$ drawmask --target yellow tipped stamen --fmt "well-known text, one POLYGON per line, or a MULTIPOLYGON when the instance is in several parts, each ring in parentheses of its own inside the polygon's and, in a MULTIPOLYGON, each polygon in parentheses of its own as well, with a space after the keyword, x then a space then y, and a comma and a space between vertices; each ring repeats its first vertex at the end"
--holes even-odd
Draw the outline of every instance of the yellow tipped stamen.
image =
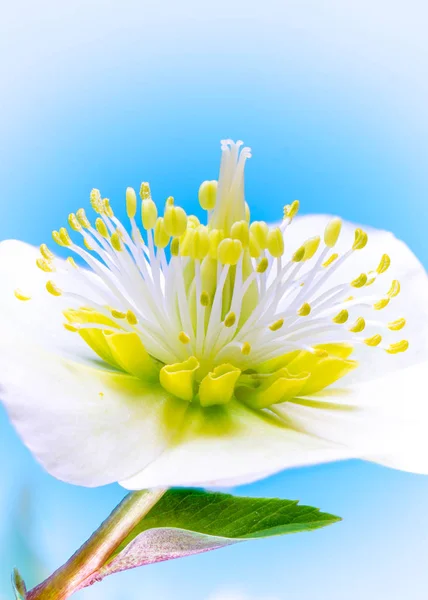
POLYGON ((209 236, 208 231, 206 227, 200 226, 195 231, 192 239, 191 252, 191 256, 196 259, 201 260, 207 256, 210 246, 209 236))
POLYGON ((397 319, 388 323, 388 328, 393 331, 397 331, 403 329, 406 324, 406 319, 402 318, 397 319))
POLYGON ((164 215, 164 223, 165 231, 171 236, 179 236, 183 235, 186 230, 187 226, 187 215, 183 208, 178 206, 170 205, 166 209, 164 215))
POLYGON ((228 314, 224 320, 224 325, 229 328, 231 327, 235 324, 236 320, 236 316, 234 312, 232 312, 228 314))
POLYGON ((196 228, 200 226, 201 223, 200 222, 198 218, 194 215, 190 215, 188 218, 188 226, 192 228, 196 228))
POLYGON ((306 261, 311 259, 317 251, 319 247, 320 242, 320 238, 321 237, 318 236, 311 238, 306 241, 303 246, 305 251, 304 254, 303 260, 306 261))
POLYGON ((178 336, 179 341, 184 344, 188 344, 190 341, 190 337, 183 331, 181 331, 178 336))
POLYGON ((234 223, 231 228, 231 238, 240 240, 244 248, 247 248, 249 244, 249 227, 247 221, 242 220, 234 223))
POLYGON ((130 325, 136 325, 138 322, 138 320, 134 312, 130 310, 128 310, 126 314, 126 319, 130 325))
POLYGON ((17 299, 21 301, 27 301, 31 300, 31 296, 28 295, 24 293, 19 289, 18 288, 14 290, 14 294, 17 299))
POLYGON ((53 232, 52 230, 52 238, 56 244, 57 244, 60 246, 64 246, 63 241, 62 243, 61 237, 58 231, 54 230, 53 232))
POLYGON ((105 223, 102 218, 98 217, 95 222, 95 226, 99 234, 103 237, 107 239, 108 239, 109 235, 109 232, 107 227, 105 223))
POLYGON ((322 263, 322 267, 326 268, 327 267, 331 265, 338 257, 339 256, 337 253, 333 253, 325 262, 322 263))
POLYGON ((388 269, 391 263, 391 259, 390 258, 387 254, 383 254, 383 255, 378 266, 376 270, 378 274, 382 274, 383 273, 388 269))
POLYGON ((284 323, 284 319, 281 318, 269 326, 269 329, 274 332, 282 328, 282 327, 284 323))
POLYGON ((340 218, 333 218, 327 225, 324 232, 324 242, 327 247, 331 248, 335 246, 339 237, 341 230, 342 226, 342 222, 340 218))
POLYGON ((154 234, 154 241, 155 245, 159 248, 164 248, 168 245, 170 240, 170 236, 167 232, 164 224, 164 220, 162 217, 158 217, 155 225, 154 234))
POLYGON ((258 245, 262 250, 266 249, 269 231, 269 228, 266 222, 262 221, 254 221, 250 226, 250 232, 254 237, 258 245))
POLYGON ((123 245, 120 233, 117 230, 111 235, 110 240, 112 246, 117 252, 121 252, 123 249, 123 245))
POLYGON ((222 230, 213 229, 208 232, 209 240, 209 257, 216 259, 218 251, 218 247, 220 243, 224 238, 224 234, 222 230))
POLYGON ((68 217, 68 221, 70 228, 79 233, 82 229, 82 227, 78 220, 76 215, 74 213, 70 213, 68 217))
POLYGON ((36 260, 36 264, 38 268, 45 272, 54 272, 55 268, 45 259, 43 258, 39 258, 36 260))
POLYGON ((109 217, 110 218, 114 217, 114 213, 110 205, 110 202, 108 198, 104 198, 102 201, 103 205, 103 213, 109 217))
POLYGON ((170 206, 173 206, 175 202, 174 197, 170 196, 166 199, 165 206, 166 208, 170 206))
POLYGON ((372 337, 364 339, 364 343, 369 346, 371 347, 375 347, 379 345, 380 344, 382 340, 382 336, 380 334, 376 334, 372 336, 372 337))
POLYGON ((242 253, 243 249, 242 244, 240 240, 234 240, 230 238, 226 238, 221 241, 218 247, 218 259, 222 264, 235 265, 237 264, 242 253))
POLYGON ((81 208, 76 211, 76 217, 82 228, 86 229, 90 228, 90 223, 86 216, 85 209, 81 208))
POLYGON ((126 188, 126 209, 128 217, 131 219, 135 218, 136 213, 137 209, 137 199, 135 190, 131 187, 126 188))
POLYGON ((244 342, 241 348, 241 353, 246 356, 247 356, 250 354, 251 350, 251 346, 249 342, 244 342))
POLYGON ((218 183, 215 179, 210 181, 204 181, 200 186, 198 193, 198 198, 200 206, 205 210, 213 210, 216 204, 217 188, 218 183))
POLYGON ((367 276, 365 273, 361 273, 357 278, 352 281, 351 282, 351 286, 357 288, 363 287, 366 284, 367 280, 367 276))
POLYGON ((386 307, 389 303, 390 299, 388 298, 383 298, 374 304, 373 307, 376 310, 381 310, 386 307))
POLYGON ((71 239, 67 230, 65 227, 61 227, 59 231, 59 236, 63 246, 70 246, 72 243, 71 239))
POLYGON ((90 244, 88 240, 86 239, 88 238, 84 238, 83 242, 85 247, 90 251, 93 251, 93 249, 90 244))
POLYGON ((200 303, 202 306, 207 307, 210 305, 210 298, 209 294, 205 291, 203 291, 200 296, 200 303))
POLYGON ((344 302, 348 302, 354 300, 354 296, 350 295, 352 296, 347 297, 344 301, 344 302))
POLYGON ((54 259, 54 255, 49 249, 47 245, 43 243, 43 244, 40 245, 40 251, 42 256, 48 261, 54 259))
POLYGON ((397 280, 393 280, 390 288, 388 292, 387 291, 387 296, 390 298, 396 297, 400 292, 401 287, 399 281, 397 280))
POLYGON ((280 228, 277 227, 269 231, 267 238, 267 250, 273 257, 278 258, 283 255, 284 251, 284 238, 280 228))
POLYGON ((296 200, 289 205, 285 205, 283 209, 283 218, 286 219, 290 219, 290 220, 294 218, 298 212, 299 208, 299 202, 300 201, 296 200))
POLYGON ((73 268, 77 269, 78 267, 73 257, 69 256, 66 260, 73 268))
POLYGON ((127 317, 127 313, 122 312, 115 309, 111 309, 111 311, 110 311, 113 317, 117 319, 123 319, 127 317))
POLYGON ((303 260, 305 253, 305 247, 303 246, 299 247, 294 253, 292 257, 292 261, 295 262, 300 262, 303 260))
POLYGON ((365 329, 366 325, 364 318, 360 317, 355 321, 355 322, 353 326, 349 328, 349 332, 357 333, 361 332, 365 329))
POLYGON ((337 324, 342 324, 346 323, 349 317, 349 314, 347 310, 343 309, 334 317, 332 319, 333 322, 337 324))
POLYGON ((53 281, 49 280, 46 284, 46 290, 52 295, 57 297, 62 295, 62 291, 53 281))
POLYGON ((249 248, 250 256, 253 258, 259 258, 262 252, 262 251, 255 238, 253 234, 250 233, 249 240, 249 248))
POLYGON ((299 309, 296 313, 300 316, 307 316, 309 315, 311 311, 311 307, 309 303, 305 302, 299 309))
POLYGON ((355 231, 355 235, 354 242, 352 248, 354 250, 358 250, 363 249, 366 245, 368 240, 368 236, 366 232, 359 228, 358 227, 355 231))
POLYGON ((141 200, 144 201, 150 199, 151 199, 151 195, 150 186, 148 182, 142 182, 140 187, 140 191, 139 192, 141 200))
POLYGON ((90 197, 90 203, 94 211, 99 214, 103 213, 103 209, 104 209, 100 191, 99 190, 95 188, 91 190, 90 197))
POLYGON ((266 272, 267 269, 269 264, 268 261, 269 260, 265 257, 263 257, 260 261, 257 266, 257 272, 261 274, 266 272))
POLYGON ((409 344, 408 340, 401 340, 401 341, 394 343, 390 344, 390 346, 385 350, 390 354, 395 354, 399 353, 404 352, 408 349, 409 345, 409 344))
MULTIPOLYGON (((373 276, 369 278, 368 279, 365 285, 367 287, 371 285, 376 281, 376 278, 377 277, 373 276)), ((372 272, 369 272, 369 275, 374 272, 370 271, 372 272)))
POLYGON ((158 213, 156 205, 150 197, 143 200, 141 207, 141 216, 144 229, 149 230, 154 228, 157 221, 158 213))
POLYGON ((180 245, 179 238, 173 238, 172 242, 171 240, 170 251, 172 256, 177 256, 179 255, 180 245))

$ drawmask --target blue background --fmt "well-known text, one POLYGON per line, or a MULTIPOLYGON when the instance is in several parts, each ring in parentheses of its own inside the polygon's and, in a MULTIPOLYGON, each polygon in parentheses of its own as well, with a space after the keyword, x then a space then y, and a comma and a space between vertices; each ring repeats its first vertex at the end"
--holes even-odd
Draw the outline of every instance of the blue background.
MULTIPOLYGON (((350 220, 392 230, 428 265, 427 227, 428 55, 425 1, 277 1, 157 2, 76 0, 67 2, 17 1, 2 9, 0 28, 0 239, 13 237, 37 244, 50 239, 50 231, 64 224, 68 213, 87 205, 90 188, 98 186, 120 214, 126 186, 150 180, 155 199, 161 202, 170 194, 188 210, 196 207, 199 182, 217 177, 220 138, 241 138, 254 149, 248 166, 246 191, 254 219, 278 220, 284 203, 300 198, 303 213, 320 212, 336 213, 350 220)), ((317 532, 258 542, 117 575, 80 594, 81 598, 231 599, 274 600, 426 599, 428 546, 428 479, 354 461, 289 471, 254 485, 239 488, 238 493, 296 498, 342 516, 344 522, 317 532)), ((0 475, 2 483, 0 502, 0 598, 10 598, 9 571, 18 564, 30 585, 66 560, 125 494, 117 485, 92 490, 68 486, 49 477, 32 459, 0 412, 0 475)))

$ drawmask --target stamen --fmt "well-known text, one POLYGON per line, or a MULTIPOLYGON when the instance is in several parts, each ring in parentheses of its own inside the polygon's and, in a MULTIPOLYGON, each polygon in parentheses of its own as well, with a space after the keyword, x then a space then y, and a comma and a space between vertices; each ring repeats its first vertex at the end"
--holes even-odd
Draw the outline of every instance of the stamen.
POLYGON ((56 270, 55 269, 46 259, 42 258, 38 258, 36 261, 36 266, 37 264, 38 268, 45 272, 53 272, 56 270))
POLYGON ((408 349, 410 343, 406 340, 400 340, 402 341, 391 344, 390 345, 386 350, 389 354, 395 354, 399 353, 404 352, 408 349))
POLYGON ((31 296, 28 295, 23 292, 19 289, 18 288, 14 290, 14 294, 17 299, 21 301, 27 301, 31 300, 31 296))
POLYGON ((272 331, 276 331, 282 328, 282 327, 284 323, 284 319, 279 319, 271 325, 270 324, 269 329, 272 331))
POLYGON ((331 265, 339 256, 337 253, 333 253, 325 262, 322 263, 322 267, 326 268, 327 267, 331 265))
POLYGON ((349 328, 349 332, 350 331, 354 333, 358 333, 361 332, 365 329, 366 325, 364 318, 360 317, 355 321, 355 322, 353 326, 349 328))
POLYGON ((46 288, 49 293, 54 296, 60 296, 62 295, 62 291, 53 281, 49 280, 46 284, 46 288))
POLYGON ((179 334, 178 338, 180 342, 181 342, 184 344, 188 344, 190 341, 190 337, 183 331, 182 330, 179 334))
POLYGON ((46 244, 41 244, 40 249, 40 251, 43 257, 44 258, 49 261, 54 259, 54 254, 51 252, 46 244))
POLYGON ((134 312, 130 310, 128 310, 126 314, 126 318, 129 324, 132 325, 137 325, 138 321, 138 320, 134 312))
POLYGON ((374 347, 378 346, 381 343, 382 339, 381 335, 380 334, 376 334, 372 336, 372 337, 364 339, 364 343, 369 346, 374 347))
POLYGON ((299 308, 298 312, 297 310, 299 316, 308 316, 311 312, 311 305, 310 307, 309 303, 306 302, 299 308))
POLYGON ((363 287, 366 284, 367 280, 367 276, 365 273, 361 273, 357 278, 352 281, 351 282, 351 286, 357 288, 363 287))
POLYGON ((205 307, 208 307, 210 303, 210 298, 209 294, 205 291, 203 291, 200 296, 200 304, 205 307))
POLYGON ((390 330, 395 331, 401 330, 406 324, 406 320, 403 318, 401 318, 394 321, 389 322, 388 325, 387 325, 390 330))
POLYGON ((247 356, 250 354, 251 350, 251 346, 248 342, 244 342, 242 346, 241 347, 241 353, 246 356, 247 356))
POLYGON ((338 324, 342 324, 346 323, 349 317, 349 314, 347 310, 343 309, 334 317, 333 317, 332 321, 338 324))
POLYGON ((235 324, 236 320, 236 316, 234 312, 230 312, 226 317, 224 321, 224 325, 229 328, 233 326, 235 324))

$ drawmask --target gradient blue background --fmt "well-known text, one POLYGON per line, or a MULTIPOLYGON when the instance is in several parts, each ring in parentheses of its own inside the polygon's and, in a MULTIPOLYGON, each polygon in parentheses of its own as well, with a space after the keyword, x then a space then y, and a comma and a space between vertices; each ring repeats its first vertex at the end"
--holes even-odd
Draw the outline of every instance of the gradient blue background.
MULTIPOLYGON (((98 186, 120 212, 126 186, 150 180, 155 198, 161 203, 170 193, 188 210, 196 206, 199 182, 217 177, 220 138, 241 138, 254 149, 247 171, 247 196, 254 218, 277 220, 283 204, 299 197, 303 212, 335 212, 350 220, 392 230, 428 265, 427 225, 428 45, 426 36, 427 6, 423 0, 298 1, 160 2, 71 0, 67 2, 17 0, 3 6, 0 27, 0 239, 15 237, 36 244, 49 240, 51 230, 63 224, 68 213, 87 203, 90 188, 98 186)), ((345 463, 289 471, 254 485, 239 488, 238 493, 296 498, 342 516, 343 523, 315 533, 257 542, 117 575, 80 594, 79 598, 204 599, 245 597, 252 600, 338 600, 427 598, 428 479, 352 460, 345 463)), ((94 490, 67 486, 44 473, 24 448, 1 411, 0 416, 0 516, 0 598, 10 598, 9 571, 18 564, 30 584, 65 561, 125 493, 116 485, 94 490), (40 563, 33 561, 35 547, 40 563)))

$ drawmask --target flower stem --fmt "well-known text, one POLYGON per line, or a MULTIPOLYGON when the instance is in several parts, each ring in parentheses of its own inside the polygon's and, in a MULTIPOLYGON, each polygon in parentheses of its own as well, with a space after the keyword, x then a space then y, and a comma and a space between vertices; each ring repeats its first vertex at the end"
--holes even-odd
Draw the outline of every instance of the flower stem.
POLYGON ((64 600, 68 598, 75 592, 96 580, 96 573, 135 526, 161 498, 166 490, 145 490, 128 494, 83 546, 61 567, 53 573, 50 577, 30 591, 27 596, 28 600, 64 600))

